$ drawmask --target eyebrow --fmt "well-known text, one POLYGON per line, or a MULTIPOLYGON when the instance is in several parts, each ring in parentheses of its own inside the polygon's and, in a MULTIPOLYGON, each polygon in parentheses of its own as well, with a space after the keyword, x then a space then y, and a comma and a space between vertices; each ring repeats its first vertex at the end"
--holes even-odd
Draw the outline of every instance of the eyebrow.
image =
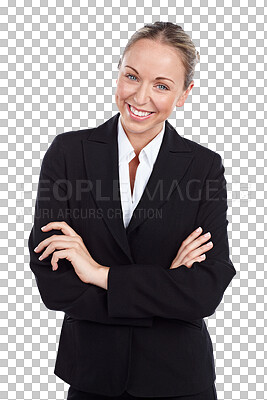
MULTIPOLYGON (((160 80, 165 79, 163 80, 168 80, 174 83, 175 82, 171 80, 171 79, 163 77, 158 77, 154 79, 156 80, 160 80)), ((136 72, 136 74, 140 75, 139 74, 138 71, 134 68, 128 65, 124 66, 130 68, 136 72)))

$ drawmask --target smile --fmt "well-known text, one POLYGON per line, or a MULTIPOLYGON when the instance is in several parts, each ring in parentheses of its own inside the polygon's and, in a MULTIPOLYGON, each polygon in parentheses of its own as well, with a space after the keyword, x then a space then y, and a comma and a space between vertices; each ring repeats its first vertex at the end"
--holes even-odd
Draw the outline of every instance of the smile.
POLYGON ((152 113, 138 111, 132 106, 130 106, 127 102, 127 108, 132 119, 137 120, 144 120, 150 118, 153 113, 154 115, 154 112, 150 112, 152 113))

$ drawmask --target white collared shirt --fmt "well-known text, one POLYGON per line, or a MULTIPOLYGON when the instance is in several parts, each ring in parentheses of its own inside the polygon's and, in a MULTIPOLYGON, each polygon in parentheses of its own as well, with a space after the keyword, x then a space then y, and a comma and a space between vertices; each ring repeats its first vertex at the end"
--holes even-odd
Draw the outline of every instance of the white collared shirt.
POLYGON ((119 169, 120 191, 124 225, 126 229, 132 216, 134 210, 138 204, 141 198, 150 176, 162 142, 165 130, 165 121, 163 128, 160 133, 141 150, 139 156, 139 164, 136 171, 133 193, 133 196, 131 192, 129 166, 129 162, 136 156, 134 149, 127 136, 121 124, 121 114, 118 120, 118 147, 119 169))

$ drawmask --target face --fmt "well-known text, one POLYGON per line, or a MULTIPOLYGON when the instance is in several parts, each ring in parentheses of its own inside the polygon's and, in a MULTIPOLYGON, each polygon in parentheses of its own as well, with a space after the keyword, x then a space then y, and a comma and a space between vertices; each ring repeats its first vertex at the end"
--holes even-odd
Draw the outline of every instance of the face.
POLYGON ((117 106, 121 115, 121 122, 126 133, 131 136, 136 135, 148 138, 154 137, 162 130, 164 122, 170 115, 175 107, 181 107, 184 103, 194 85, 193 80, 186 91, 183 90, 184 80, 184 68, 179 55, 175 49, 167 45, 147 39, 142 39, 137 42, 126 52, 118 74, 117 85, 115 96, 117 106), (130 111, 129 104, 142 112, 153 112, 148 116, 136 116, 130 111))

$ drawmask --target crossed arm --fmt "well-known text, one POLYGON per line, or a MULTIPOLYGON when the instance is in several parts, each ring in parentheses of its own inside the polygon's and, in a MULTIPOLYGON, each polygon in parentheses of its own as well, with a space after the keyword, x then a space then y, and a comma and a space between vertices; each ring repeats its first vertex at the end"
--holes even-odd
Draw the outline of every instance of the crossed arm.
MULTIPOLYGON (((43 260, 53 253, 51 261, 52 269, 55 272, 58 268, 58 259, 65 259, 70 261, 77 275, 81 281, 95 285, 107 290, 108 288, 108 275, 110 267, 104 266, 98 263, 93 259, 80 236, 64 221, 53 221, 40 228, 43 232, 47 232, 51 230, 61 230, 64 236, 58 235, 53 235, 45 239, 38 244, 34 250, 37 253, 43 252, 38 259, 43 260)), ((210 231, 204 235, 199 236, 202 231, 200 226, 184 240, 170 268, 177 268, 182 265, 186 265, 189 269, 194 262, 202 262, 205 258, 205 252, 209 251, 214 246, 211 241, 203 245, 211 236, 210 231)))

